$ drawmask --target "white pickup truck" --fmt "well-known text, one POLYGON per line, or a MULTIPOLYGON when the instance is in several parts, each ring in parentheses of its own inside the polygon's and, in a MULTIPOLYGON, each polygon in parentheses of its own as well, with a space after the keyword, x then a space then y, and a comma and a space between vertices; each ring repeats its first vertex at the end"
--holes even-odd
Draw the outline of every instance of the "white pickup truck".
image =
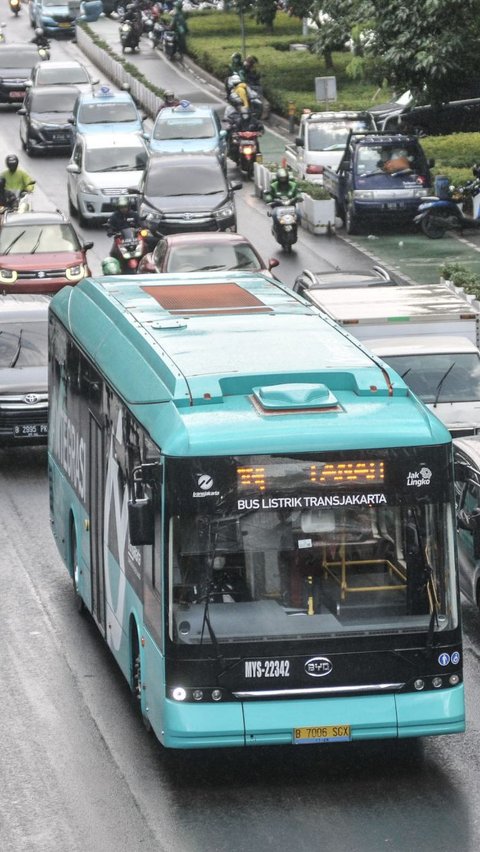
POLYGON ((367 348, 393 368, 413 391, 444 423, 454 437, 480 433, 480 303, 449 284, 390 286, 344 288, 340 287, 304 290, 302 295, 351 333, 367 348))
POLYGON ((285 157, 287 164, 293 172, 296 178, 323 183, 323 167, 337 168, 344 153, 349 131, 362 132, 375 129, 372 117, 362 112, 334 112, 330 111, 316 113, 306 112, 301 117, 297 136, 294 143, 287 144, 285 150, 285 157))

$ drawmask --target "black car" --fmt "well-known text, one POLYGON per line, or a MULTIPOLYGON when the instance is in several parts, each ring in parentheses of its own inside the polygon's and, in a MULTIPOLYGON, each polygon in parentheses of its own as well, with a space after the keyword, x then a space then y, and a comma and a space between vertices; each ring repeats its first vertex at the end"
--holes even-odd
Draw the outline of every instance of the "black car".
POLYGON ((480 97, 470 97, 471 93, 464 92, 464 97, 436 105, 416 103, 410 92, 406 92, 396 100, 374 106, 369 111, 378 129, 383 132, 394 133, 420 133, 428 135, 445 135, 461 132, 475 132, 480 131, 480 97))
POLYGON ((221 165, 217 157, 206 154, 192 155, 176 154, 171 156, 161 155, 151 157, 139 190, 141 198, 139 212, 152 229, 160 231, 164 234, 187 232, 210 231, 236 231, 236 212, 233 191, 242 187, 241 183, 230 183, 225 176, 221 165))
POLYGON ((396 283, 390 276, 386 270, 379 266, 374 266, 371 270, 361 271, 353 271, 336 269, 319 272, 314 272, 308 269, 303 270, 297 277, 293 286, 293 290, 303 295, 308 291, 330 288, 350 288, 359 286, 366 287, 390 284, 395 285, 396 283))
POLYGON ((0 296, 0 445, 45 443, 47 439, 48 393, 48 315, 49 297, 42 295, 9 295, 0 296))
POLYGON ((23 102, 28 82, 31 78, 32 70, 40 58, 37 46, 29 44, 20 44, 9 43, 1 45, 0 56, 0 103, 19 105, 23 102))
POLYGON ((23 148, 30 156, 37 152, 56 151, 70 153, 73 147, 74 134, 71 122, 73 106, 78 95, 78 89, 74 86, 54 86, 31 87, 25 98, 24 104, 18 112, 21 116, 20 131, 20 136, 23 148))

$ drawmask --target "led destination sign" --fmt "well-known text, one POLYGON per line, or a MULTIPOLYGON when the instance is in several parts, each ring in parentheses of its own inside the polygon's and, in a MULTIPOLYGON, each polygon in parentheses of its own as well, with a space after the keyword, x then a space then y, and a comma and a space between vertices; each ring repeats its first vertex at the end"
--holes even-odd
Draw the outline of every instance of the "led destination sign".
POLYGON ((237 485, 238 493, 272 491, 278 489, 300 488, 306 486, 330 487, 341 485, 383 485, 385 480, 385 470, 384 461, 379 459, 369 460, 311 462, 305 461, 278 463, 270 463, 260 466, 247 466, 237 467, 237 485))

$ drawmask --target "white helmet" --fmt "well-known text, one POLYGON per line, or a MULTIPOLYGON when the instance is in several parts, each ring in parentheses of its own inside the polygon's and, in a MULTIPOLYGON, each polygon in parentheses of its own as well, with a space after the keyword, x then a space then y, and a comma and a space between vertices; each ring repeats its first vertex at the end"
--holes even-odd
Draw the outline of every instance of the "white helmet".
POLYGON ((229 85, 234 86, 238 85, 242 82, 241 78, 238 74, 234 74, 232 75, 231 75, 228 81, 229 85))

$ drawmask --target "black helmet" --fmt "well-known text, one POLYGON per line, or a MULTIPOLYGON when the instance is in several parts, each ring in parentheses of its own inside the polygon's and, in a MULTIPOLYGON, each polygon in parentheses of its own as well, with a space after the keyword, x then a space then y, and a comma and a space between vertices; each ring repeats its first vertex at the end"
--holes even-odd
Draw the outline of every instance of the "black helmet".
POLYGON ((170 101, 175 100, 175 93, 172 91, 170 90, 165 92, 165 100, 166 102, 170 101))
POLYGON ((6 158, 5 162, 8 169, 12 172, 13 172, 17 169, 19 162, 18 157, 15 155, 8 155, 6 158))

